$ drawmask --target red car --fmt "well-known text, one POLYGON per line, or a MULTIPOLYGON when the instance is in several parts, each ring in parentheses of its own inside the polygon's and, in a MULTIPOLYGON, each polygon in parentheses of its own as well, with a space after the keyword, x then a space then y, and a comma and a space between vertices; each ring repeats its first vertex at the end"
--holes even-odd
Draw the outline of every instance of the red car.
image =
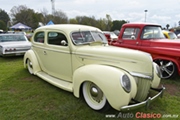
POLYGON ((123 25, 120 31, 120 33, 117 39, 112 42, 109 42, 109 44, 115 46, 128 48, 135 49, 147 52, 151 54, 153 58, 154 61, 160 66, 162 73, 162 78, 166 79, 171 78, 177 75, 178 74, 180 74, 180 41, 178 40, 169 40, 165 38, 162 32, 161 26, 157 24, 145 23, 128 23, 123 25))

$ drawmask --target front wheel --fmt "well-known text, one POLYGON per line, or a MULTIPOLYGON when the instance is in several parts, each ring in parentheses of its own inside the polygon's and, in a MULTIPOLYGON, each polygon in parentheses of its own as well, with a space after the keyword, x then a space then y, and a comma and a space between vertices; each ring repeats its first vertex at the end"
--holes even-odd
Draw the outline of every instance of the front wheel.
POLYGON ((159 66, 162 73, 162 77, 163 79, 167 79, 175 77, 177 74, 177 68, 175 63, 171 61, 167 60, 163 60, 159 59, 154 61, 159 65, 159 66))
POLYGON ((84 84, 83 82, 82 90, 84 98, 87 104, 93 109, 99 111, 105 111, 109 109, 110 107, 110 106, 104 94, 100 88, 98 86, 91 82, 85 82, 84 84))

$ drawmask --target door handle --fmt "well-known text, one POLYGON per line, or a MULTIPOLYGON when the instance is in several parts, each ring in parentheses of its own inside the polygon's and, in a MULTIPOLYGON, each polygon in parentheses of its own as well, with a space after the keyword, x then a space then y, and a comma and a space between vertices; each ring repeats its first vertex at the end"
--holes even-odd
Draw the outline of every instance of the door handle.
POLYGON ((47 55, 47 52, 45 51, 43 51, 44 55, 47 55))

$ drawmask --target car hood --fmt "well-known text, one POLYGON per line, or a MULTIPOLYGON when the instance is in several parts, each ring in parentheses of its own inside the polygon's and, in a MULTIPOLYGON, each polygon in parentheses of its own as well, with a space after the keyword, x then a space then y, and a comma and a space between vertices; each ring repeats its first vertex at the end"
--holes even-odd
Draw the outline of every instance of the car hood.
POLYGON ((23 41, 19 41, 21 42, 2 42, 1 41, 0 46, 5 47, 20 47, 21 45, 21 47, 25 46, 23 47, 30 46, 31 46, 31 42, 23 41))
POLYGON ((151 42, 150 46, 151 44, 151 46, 160 47, 174 48, 179 48, 180 44, 180 39, 161 39, 159 40, 150 40, 151 42))
POLYGON ((84 64, 93 64, 91 63, 97 64, 101 64, 118 67, 120 69, 126 70, 127 71, 131 73, 129 74, 139 74, 148 76, 153 77, 153 72, 152 74, 153 69, 152 64, 152 59, 150 55, 150 54, 136 50, 132 50, 130 49, 117 47, 105 45, 106 46, 87 46, 79 47, 75 52, 76 58, 84 64))

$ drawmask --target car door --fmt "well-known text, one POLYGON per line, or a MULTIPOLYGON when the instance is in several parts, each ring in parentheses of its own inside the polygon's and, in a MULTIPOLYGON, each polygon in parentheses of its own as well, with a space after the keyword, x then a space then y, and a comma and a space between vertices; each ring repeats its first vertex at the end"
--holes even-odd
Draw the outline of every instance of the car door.
POLYGON ((138 38, 140 31, 140 30, 141 29, 137 28, 131 27, 133 28, 125 28, 122 34, 121 33, 122 37, 119 39, 118 44, 119 42, 119 46, 127 48, 135 49, 139 49, 139 47, 141 44, 141 42, 138 38))
POLYGON ((38 55, 39 57, 42 70, 48 74, 57 78, 69 81, 73 80, 72 79, 72 64, 70 50, 68 44, 68 42, 66 37, 64 33, 62 32, 50 31, 46 31, 45 42, 43 48, 42 46, 40 51, 39 49, 38 55), (63 43, 67 43, 67 44, 61 44, 63 43))

